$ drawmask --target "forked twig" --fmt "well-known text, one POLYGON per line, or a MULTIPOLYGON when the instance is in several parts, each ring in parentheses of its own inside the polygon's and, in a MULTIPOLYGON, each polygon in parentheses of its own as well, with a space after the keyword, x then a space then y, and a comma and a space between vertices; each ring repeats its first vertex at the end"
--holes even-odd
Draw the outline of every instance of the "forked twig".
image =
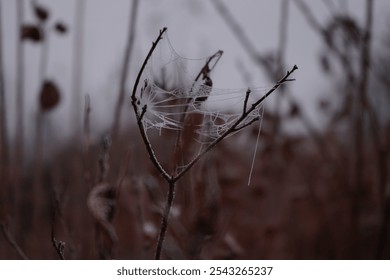
MULTIPOLYGON (((167 200, 164 211, 157 243, 155 258, 160 260, 164 240, 168 225, 168 219, 173 202, 176 182, 185 174, 202 158, 221 141, 230 135, 250 125, 259 119, 259 117, 253 119, 247 123, 244 122, 250 114, 271 94, 281 85, 286 82, 294 80, 288 78, 298 68, 295 64, 292 69, 286 73, 284 77, 277 82, 265 95, 249 106, 248 103, 250 93, 250 89, 247 90, 244 103, 243 111, 241 115, 225 132, 212 142, 200 153, 194 158, 182 169, 177 173, 169 174, 163 167, 156 156, 143 124, 143 118, 148 109, 145 104, 140 110, 140 102, 136 94, 140 79, 146 66, 163 34, 168 28, 163 28, 160 32, 155 42, 153 42, 152 46, 137 76, 133 89, 131 99, 137 122, 142 138, 150 158, 156 168, 167 182, 169 186, 167 197, 167 200)), ((201 71, 211 71, 203 67, 197 78, 198 79, 203 72, 201 71)), ((215 59, 219 59, 220 53, 215 54, 219 56, 215 59)), ((206 63, 207 68, 209 63, 206 63)))
POLYGON ((145 144, 151 160, 155 167, 160 171, 162 175, 167 181, 171 180, 171 177, 164 169, 157 159, 155 155, 152 147, 149 141, 142 123, 142 118, 146 111, 147 107, 145 105, 140 113, 137 102, 139 100, 136 96, 137 89, 142 75, 146 66, 158 43, 162 39, 162 35, 166 32, 167 28, 165 26, 159 33, 159 35, 156 40, 156 41, 152 43, 152 46, 147 56, 146 57, 144 62, 139 71, 134 84, 131 98, 131 102, 136 116, 138 126, 143 140, 145 144))
MULTIPOLYGON (((286 82, 288 78, 294 71, 299 68, 295 65, 294 65, 291 71, 287 71, 286 75, 278 82, 264 95, 261 98, 251 105, 250 109, 242 113, 241 117, 228 129, 220 136, 216 139, 199 154, 184 168, 172 179, 176 182, 178 180, 191 169, 192 166, 198 161, 208 152, 212 149, 220 142, 231 134, 236 132, 246 127, 247 125, 240 126, 246 118, 252 112, 272 93, 282 84, 286 82)), ((253 121, 249 123, 253 123, 253 121)))

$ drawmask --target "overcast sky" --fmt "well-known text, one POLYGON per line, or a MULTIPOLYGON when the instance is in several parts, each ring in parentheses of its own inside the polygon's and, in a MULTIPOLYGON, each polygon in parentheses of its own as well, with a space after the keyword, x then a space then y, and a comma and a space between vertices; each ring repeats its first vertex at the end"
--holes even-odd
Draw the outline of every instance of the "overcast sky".
MULTIPOLYGON (((221 48, 225 53, 214 74, 214 86, 221 88, 245 88, 249 86, 266 86, 271 84, 260 70, 254 64, 209 0, 141 0, 137 22, 136 37, 128 83, 130 87, 142 62, 158 32, 164 26, 168 27, 170 41, 178 53, 183 56, 192 58, 208 56, 221 48), (249 85, 238 72, 237 63, 243 65, 250 75, 249 85)), ((123 58, 131 0, 86 0, 85 26, 82 92, 90 94, 92 98, 94 123, 102 127, 111 124, 112 108, 117 96, 121 62, 123 58)), ((318 55, 321 50, 321 41, 302 16, 294 3, 290 1, 288 24, 288 39, 286 53, 287 70, 296 64, 300 67, 296 75, 297 81, 291 84, 294 94, 305 104, 309 113, 314 116, 316 111, 312 105, 328 82, 322 75, 318 63, 318 55)), ((70 111, 72 75, 72 65, 75 5, 78 0, 36 0, 41 4, 50 9, 52 21, 60 19, 69 25, 69 32, 65 37, 51 36, 48 76, 57 82, 63 92, 63 101, 59 109, 52 113, 54 119, 67 119, 70 111)), ((280 17, 280 1, 272 0, 225 0, 224 2, 233 14, 255 46, 262 53, 273 50, 278 46, 278 29, 280 17)), ((12 129, 14 110, 15 76, 16 9, 14 0, 2 0, 2 29, 5 40, 3 47, 7 95, 9 103, 8 113, 12 129)), ((26 57, 26 83, 25 92, 28 103, 26 119, 32 119, 37 109, 38 81, 38 62, 40 55, 40 46, 28 42, 25 47, 26 57)), ((340 1, 307 1, 320 22, 324 23, 330 14, 324 2, 346 3, 347 11, 361 19, 364 15, 364 0, 340 1)), ((379 34, 389 10, 390 0, 375 1, 375 35, 379 34)), ((27 22, 34 22, 31 10, 30 1, 26 0, 25 14, 27 22)))

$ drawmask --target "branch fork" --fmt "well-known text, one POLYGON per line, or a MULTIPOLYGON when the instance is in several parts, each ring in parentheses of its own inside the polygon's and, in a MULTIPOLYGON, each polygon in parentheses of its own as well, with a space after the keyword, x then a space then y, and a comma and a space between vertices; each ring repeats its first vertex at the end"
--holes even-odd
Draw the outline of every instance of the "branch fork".
MULTIPOLYGON (((249 107, 248 105, 251 89, 247 89, 243 106, 243 110, 241 115, 225 132, 212 142, 177 173, 169 174, 161 164, 155 154, 151 143, 148 137, 142 121, 148 109, 147 104, 143 105, 141 111, 139 107, 142 104, 136 94, 140 79, 148 62, 160 40, 163 38, 163 34, 168 30, 165 26, 159 33, 158 37, 154 42, 142 65, 135 81, 131 97, 131 101, 135 114, 140 133, 152 163, 166 181, 169 187, 167 196, 167 200, 162 218, 160 230, 158 237, 155 258, 160 260, 164 240, 168 225, 168 220, 173 201, 176 182, 182 177, 202 158, 221 141, 230 135, 241 130, 259 120, 261 117, 256 117, 245 123, 246 118, 272 93, 282 84, 296 80, 289 78, 291 74, 299 68, 295 64, 290 71, 287 71, 286 75, 281 79, 264 95, 249 107)), ((219 51, 211 56, 199 73, 195 80, 196 82, 201 75, 206 76, 209 74, 219 60, 223 52, 219 51)), ((147 80, 145 80, 145 84, 141 89, 141 98, 147 85, 147 80)))

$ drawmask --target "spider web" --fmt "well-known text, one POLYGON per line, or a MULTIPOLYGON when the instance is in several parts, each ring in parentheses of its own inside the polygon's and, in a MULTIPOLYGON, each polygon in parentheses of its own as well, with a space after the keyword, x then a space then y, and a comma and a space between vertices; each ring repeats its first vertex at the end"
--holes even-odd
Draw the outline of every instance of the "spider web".
MULTIPOLYGON (((202 144, 210 143, 225 133, 242 115, 247 89, 224 89, 213 86, 205 81, 205 75, 200 75, 207 64, 207 77, 211 80, 219 59, 222 54, 221 50, 212 56, 198 59, 185 58, 179 55, 171 45, 168 35, 166 33, 163 40, 159 42, 145 69, 142 79, 144 83, 139 92, 139 105, 142 109, 146 105, 146 111, 142 119, 143 125, 147 132, 153 128, 161 132, 163 129, 174 130, 182 130, 190 126, 196 135, 195 140, 202 144)), ((262 106, 258 106, 242 121, 240 126, 248 124, 262 117, 262 106)), ((265 87, 251 88, 251 93, 248 100, 248 108, 267 91, 265 87)))

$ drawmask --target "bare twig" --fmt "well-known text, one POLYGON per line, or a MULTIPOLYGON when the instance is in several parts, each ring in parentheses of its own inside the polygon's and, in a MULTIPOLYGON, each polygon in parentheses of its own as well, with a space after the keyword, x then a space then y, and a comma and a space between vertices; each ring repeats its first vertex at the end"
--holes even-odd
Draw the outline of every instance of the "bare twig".
POLYGON ((152 147, 150 141, 149 141, 142 123, 142 118, 146 111, 146 107, 142 108, 142 112, 139 112, 138 105, 138 99, 136 96, 136 94, 140 79, 147 64, 158 43, 162 39, 162 35, 166 32, 167 28, 165 26, 160 32, 155 42, 152 43, 152 46, 137 76, 133 89, 131 98, 132 100, 132 105, 136 116, 137 122, 142 138, 143 139, 150 158, 152 162, 157 169, 167 181, 171 180, 171 177, 164 169, 157 159, 155 155, 152 147))
POLYGON ((295 64, 291 71, 287 71, 286 75, 278 82, 264 95, 261 98, 251 105, 250 109, 242 114, 240 118, 228 129, 208 146, 199 154, 187 165, 172 179, 176 182, 178 180, 191 169, 192 166, 198 161, 208 152, 212 149, 220 142, 235 131, 240 130, 247 126, 240 127, 244 119, 252 112, 271 94, 282 84, 283 84, 294 71, 298 69, 298 68, 295 64))
MULTIPOLYGON (((168 225, 168 220, 174 197, 175 187, 177 181, 192 168, 192 166, 202 158, 221 141, 230 135, 246 127, 259 119, 256 118, 248 124, 242 123, 261 103, 281 85, 287 81, 291 81, 290 76, 294 71, 298 69, 296 65, 289 71, 262 97, 252 104, 248 110, 247 108, 250 91, 249 89, 247 90, 245 100, 243 112, 239 118, 220 136, 211 143, 182 169, 177 174, 171 175, 163 168, 155 154, 153 148, 144 128, 142 120, 148 108, 145 104, 140 111, 140 103, 136 94, 139 82, 147 63, 156 47, 166 29, 165 27, 160 33, 156 40, 153 44, 137 76, 132 93, 132 103, 140 133, 150 158, 156 168, 167 182, 169 186, 167 197, 167 200, 162 218, 162 221, 158 238, 155 258, 160 260, 164 240, 168 225)), ((208 65, 206 62, 206 65, 202 70, 206 69, 210 73, 210 68, 204 68, 208 65)), ((203 71, 201 71, 197 78, 199 78, 203 71)), ((205 74, 207 77, 208 73, 205 74)))
POLYGON ((169 183, 169 187, 167 197, 167 201, 164 210, 162 218, 161 225, 157 242, 156 252, 155 255, 155 259, 157 260, 161 258, 161 254, 163 246, 163 244, 168 226, 168 220, 171 208, 173 204, 174 195, 175 189, 175 181, 171 180, 167 183, 169 183))
POLYGON ((19 246, 12 235, 9 231, 6 225, 2 222, 0 222, 0 226, 3 233, 5 237, 12 247, 15 249, 19 256, 25 260, 29 259, 28 258, 23 251, 19 246))
MULTIPOLYGON (((138 73, 136 80, 134 84, 131 98, 135 106, 137 99, 136 94, 138 87, 140 79, 148 62, 156 47, 158 43, 162 38, 162 36, 167 30, 167 28, 165 26, 161 31, 160 29, 159 35, 156 40, 156 41, 152 43, 152 46, 141 67, 139 72, 138 73)), ((138 110, 136 110, 135 109, 135 113, 138 114, 138 110)), ((137 109, 137 106, 133 108, 136 109, 137 109)))
POLYGON ((249 97, 251 92, 250 88, 248 88, 248 91, 247 89, 245 99, 244 101, 243 114, 245 114, 247 110, 247 106, 249 97))

